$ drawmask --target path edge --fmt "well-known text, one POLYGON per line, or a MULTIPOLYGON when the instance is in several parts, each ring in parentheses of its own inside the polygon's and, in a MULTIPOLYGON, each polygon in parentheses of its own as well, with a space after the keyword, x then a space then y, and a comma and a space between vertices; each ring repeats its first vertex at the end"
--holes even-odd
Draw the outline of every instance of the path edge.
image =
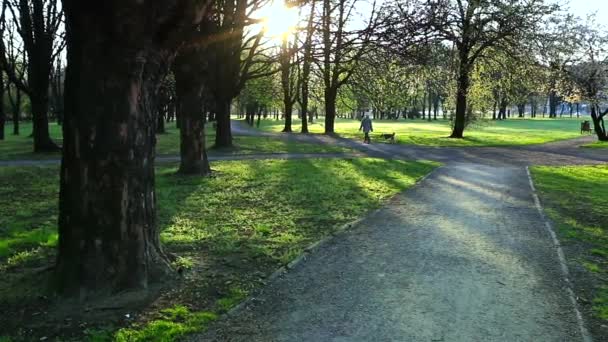
POLYGON ((569 278, 570 274, 566 259, 562 247, 553 227, 553 223, 544 212, 544 208, 541 202, 534 184, 532 176, 528 166, 526 166, 526 171, 535 205, 543 222, 544 220, 545 227, 551 237, 554 246, 556 250, 562 273, 563 280, 565 281, 566 285, 565 287, 574 310, 581 335, 584 342, 593 342, 593 338, 586 327, 585 321, 581 312, 573 289, 573 285, 569 278))
MULTIPOLYGON (((218 321, 224 318, 236 315, 242 310, 246 308, 248 304, 253 303, 257 295, 261 291, 271 282, 277 278, 285 274, 290 270, 305 261, 307 257, 342 234, 349 231, 367 218, 377 213, 383 209, 385 205, 395 198, 420 186, 423 182, 443 168, 445 164, 441 164, 430 172, 419 179, 410 187, 386 199, 384 203, 379 208, 368 210, 365 214, 358 218, 341 226, 330 234, 306 247, 300 254, 291 261, 285 265, 280 267, 267 277, 265 284, 256 290, 244 300, 218 318, 218 321)), ((584 341, 591 342, 593 341, 584 341)))

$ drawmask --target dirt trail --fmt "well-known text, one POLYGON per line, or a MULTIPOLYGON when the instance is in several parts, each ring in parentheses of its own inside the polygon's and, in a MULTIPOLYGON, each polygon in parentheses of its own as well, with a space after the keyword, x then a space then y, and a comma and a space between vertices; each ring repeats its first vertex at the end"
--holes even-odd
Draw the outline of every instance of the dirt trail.
POLYGON ((573 308, 566 291, 554 247, 534 203, 525 168, 452 163, 440 169, 417 186, 393 199, 387 206, 363 220, 358 226, 311 254, 308 259, 272 282, 233 316, 219 322, 205 334, 191 340, 213 341, 578 341, 582 339, 573 308))

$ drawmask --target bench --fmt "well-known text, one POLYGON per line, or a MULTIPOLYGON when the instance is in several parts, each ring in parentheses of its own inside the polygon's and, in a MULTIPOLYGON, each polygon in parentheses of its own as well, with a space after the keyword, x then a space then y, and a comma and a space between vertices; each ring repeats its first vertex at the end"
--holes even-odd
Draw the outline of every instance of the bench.
POLYGON ((582 122, 581 125, 581 134, 583 134, 583 132, 592 133, 591 125, 589 121, 585 120, 587 121, 582 122))

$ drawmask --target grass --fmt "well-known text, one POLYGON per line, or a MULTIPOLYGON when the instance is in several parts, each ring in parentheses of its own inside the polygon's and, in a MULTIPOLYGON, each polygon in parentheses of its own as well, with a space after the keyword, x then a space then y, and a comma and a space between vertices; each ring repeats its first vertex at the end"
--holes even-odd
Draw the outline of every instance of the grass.
MULTIPOLYGON (((396 132, 397 142, 401 144, 406 144, 430 146, 510 146, 539 144, 573 138, 580 137, 580 119, 511 119, 503 121, 494 121, 488 120, 476 125, 467 128, 464 139, 447 139, 451 132, 450 122, 443 120, 429 122, 421 120, 402 120, 397 121, 387 120, 377 120, 373 121, 374 131, 371 138, 379 141, 378 134, 396 132)), ((335 126, 335 132, 347 138, 362 139, 362 134, 358 131, 360 122, 356 120, 337 119, 335 126)), ((260 129, 265 131, 278 132, 284 127, 281 121, 265 120, 261 122, 260 129)), ((322 133, 325 128, 321 119, 308 127, 311 133, 322 133)), ((299 131, 300 127, 297 122, 294 126, 294 131, 299 131)))
MULTIPOLYGON (((330 153, 351 152, 351 150, 340 146, 319 145, 286 140, 280 140, 269 137, 241 136, 237 135, 233 137, 235 148, 226 150, 209 150, 209 155, 220 154, 247 154, 270 153, 330 153)), ((49 159, 60 159, 60 153, 33 153, 33 140, 29 136, 32 130, 32 123, 20 123, 21 135, 17 136, 12 135, 12 125, 8 124, 6 128, 6 139, 0 142, 0 161, 26 159, 30 160, 49 159)), ((157 152, 158 156, 169 155, 179 155, 180 138, 179 131, 174 124, 167 124, 167 133, 157 135, 157 152)), ((60 144, 62 139, 61 126, 51 122, 49 126, 51 137, 60 144)), ((208 126, 206 140, 208 148, 214 145, 214 131, 208 126)))
POLYGON ((113 341, 118 342, 150 341, 161 342, 166 342, 173 341, 187 334, 197 332, 205 328, 207 324, 217 318, 216 313, 206 312, 192 312, 186 307, 181 305, 177 305, 173 307, 161 310, 159 314, 160 318, 149 322, 140 329, 127 328, 121 329, 113 336, 113 341))
POLYGON ((531 169, 534 180, 539 190, 547 211, 550 216, 555 222, 562 240, 568 244, 578 246, 582 254, 574 260, 587 270, 593 280, 589 285, 593 288, 593 309, 597 317, 603 320, 608 320, 608 214, 605 207, 608 202, 608 165, 596 166, 537 167, 531 169))
POLYGON ((599 149, 607 148, 608 150, 608 142, 602 141, 598 141, 593 143, 584 145, 582 147, 588 148, 599 149))
MULTIPOLYGON (((177 255, 176 266, 186 269, 183 281, 158 303, 144 310, 136 322, 125 327, 123 323, 110 322, 114 328, 103 328, 107 322, 98 322, 99 327, 88 325, 89 340, 104 341, 103 337, 135 341, 170 341, 179 336, 203 329, 211 319, 237 304, 254 289, 264 284, 265 277, 278 267, 289 262, 310 244, 333 232, 342 225, 381 205, 387 198, 411 186, 438 164, 427 162, 413 162, 365 158, 352 160, 324 159, 298 160, 232 161, 214 163, 215 177, 207 178, 177 176, 175 167, 165 166, 157 168, 157 190, 161 238, 169 252, 177 255)), ((38 315, 33 322, 22 321, 22 309, 31 307, 43 292, 44 276, 34 270, 53 263, 56 235, 58 176, 56 167, 20 167, 16 168, 0 168, 0 240, 3 245, 0 257, 0 303, 7 317, 15 317, 10 328, 0 326, 1 331, 20 331, 28 323, 35 323, 43 331, 57 329, 56 324, 42 324, 38 315)))

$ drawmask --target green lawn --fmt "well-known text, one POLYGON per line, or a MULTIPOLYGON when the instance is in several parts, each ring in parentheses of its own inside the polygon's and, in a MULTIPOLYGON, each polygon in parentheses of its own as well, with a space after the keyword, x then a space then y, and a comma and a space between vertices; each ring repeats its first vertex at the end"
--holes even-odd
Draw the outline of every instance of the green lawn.
MULTIPOLYGON (((209 154, 246 154, 269 153, 328 153, 351 152, 351 150, 343 147, 311 144, 292 141, 278 140, 271 137, 233 136, 234 140, 235 148, 228 150, 216 150, 210 149, 209 154)), ((32 127, 31 123, 21 123, 21 135, 17 136, 12 136, 12 125, 7 125, 6 130, 6 140, 0 141, 0 161, 5 160, 28 159, 56 159, 60 158, 60 153, 55 153, 35 154, 32 152, 33 144, 32 138, 27 137, 31 134, 32 127)), ((174 124, 168 124, 166 134, 157 135, 157 153, 159 156, 166 155, 179 155, 179 130, 175 129, 174 124)), ((52 138, 56 140, 60 143, 62 138, 61 126, 51 122, 49 127, 52 138)), ((209 126, 207 129, 207 146, 210 147, 214 144, 214 132, 209 126)))
MULTIPOLYGON (((565 244, 575 246, 574 250, 580 250, 580 255, 575 256, 573 261, 586 269, 593 281, 584 283, 592 288, 592 299, 594 312, 599 319, 608 321, 608 212, 607 208, 608 198, 608 165, 597 166, 536 167, 531 168, 532 174, 548 214, 556 224, 561 241, 565 244)), ((574 256, 568 255, 570 259, 574 256)))
MULTIPOLYGON (((262 285, 266 276, 275 269, 291 260, 310 244, 333 232, 342 225, 381 205, 387 198, 409 187, 435 167, 436 163, 373 159, 366 158, 349 160, 325 159, 299 160, 235 161, 214 163, 215 177, 207 178, 178 176, 175 167, 164 166, 157 169, 157 191, 161 237, 168 250, 177 256, 176 265, 187 270, 185 279, 178 290, 165 298, 162 306, 156 306, 144 315, 146 319, 116 333, 121 324, 108 328, 89 326, 87 334, 102 341, 112 336, 121 341, 144 341, 151 336, 164 341, 202 328, 206 322, 238 303, 253 289, 262 285)), ((56 227, 57 215, 58 176, 56 167, 0 167, 0 303, 7 317, 22 317, 17 312, 43 293, 40 284, 46 284, 44 274, 34 270, 52 263, 57 239, 56 227)), ((36 321, 52 335, 55 328, 36 321)))
POLYGON ((608 142, 600 141, 599 141, 589 144, 581 146, 587 148, 599 149, 608 148, 608 142))
MULTIPOLYGON (((470 127, 466 130, 464 139, 447 139, 451 132, 449 122, 443 120, 429 122, 421 120, 402 120, 398 121, 378 120, 373 121, 374 129, 373 138, 376 133, 376 141, 380 141, 377 136, 381 133, 396 133, 398 143, 431 146, 505 146, 539 144, 554 141, 580 137, 580 119, 511 119, 503 121, 494 121, 488 120, 470 127)), ((356 120, 337 119, 335 126, 336 133, 348 138, 362 139, 362 134, 358 131, 360 123, 356 120)), ((283 127, 283 121, 263 120, 259 128, 265 131, 280 132, 283 127)), ((321 118, 309 127, 310 133, 322 133, 324 129, 323 120, 321 118)), ((297 121, 293 129, 298 132, 301 127, 297 121)))

